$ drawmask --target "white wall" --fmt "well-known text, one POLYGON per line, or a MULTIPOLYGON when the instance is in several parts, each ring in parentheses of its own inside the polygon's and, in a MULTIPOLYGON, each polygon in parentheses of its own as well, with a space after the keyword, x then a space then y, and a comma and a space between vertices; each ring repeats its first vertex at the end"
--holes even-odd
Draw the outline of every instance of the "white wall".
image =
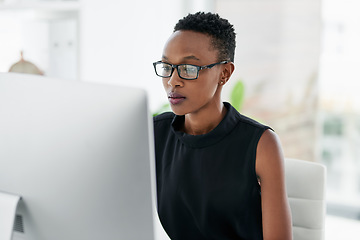
POLYGON ((122 1, 106 0, 82 0, 81 5, 80 20, 79 24, 80 36, 80 56, 79 60, 80 64, 80 79, 87 81, 126 85, 141 87, 148 90, 150 97, 150 105, 152 110, 156 110, 161 104, 168 102, 162 86, 160 77, 155 76, 152 63, 161 59, 163 45, 172 32, 173 27, 182 14, 183 9, 180 1, 174 0, 155 0, 151 1, 145 0, 122 1))
POLYGON ((281 138, 286 156, 296 158, 317 161, 315 147, 316 143, 317 123, 316 115, 318 94, 317 86, 321 36, 321 0, 268 0, 264 1, 234 0, 216 0, 216 9, 222 17, 226 18, 234 24, 237 35, 237 47, 235 57, 235 71, 229 83, 224 89, 223 97, 227 97, 232 85, 238 78, 245 83, 245 100, 242 112, 273 127, 281 138))

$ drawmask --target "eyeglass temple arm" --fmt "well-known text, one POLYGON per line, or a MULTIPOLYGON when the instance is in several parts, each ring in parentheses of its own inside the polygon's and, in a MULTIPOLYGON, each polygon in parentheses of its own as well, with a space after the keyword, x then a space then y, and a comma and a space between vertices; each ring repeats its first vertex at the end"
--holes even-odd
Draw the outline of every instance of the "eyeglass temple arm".
POLYGON ((202 69, 211 68, 215 66, 215 65, 224 64, 228 63, 230 61, 224 60, 226 61, 217 62, 219 63, 214 63, 209 65, 203 66, 200 67, 200 71, 202 69))

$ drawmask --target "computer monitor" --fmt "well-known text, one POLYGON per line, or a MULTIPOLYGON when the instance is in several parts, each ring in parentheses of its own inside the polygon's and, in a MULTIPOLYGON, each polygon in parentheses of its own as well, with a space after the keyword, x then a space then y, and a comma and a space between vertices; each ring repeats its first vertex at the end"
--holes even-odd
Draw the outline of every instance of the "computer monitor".
POLYGON ((17 219, 20 229, 15 229, 12 239, 37 240, 76 240, 123 239, 149 240, 154 239, 154 225, 158 225, 155 207, 156 198, 155 189, 155 173, 153 147, 152 120, 148 110, 146 92, 140 89, 64 80, 52 79, 40 76, 9 73, 0 73, 0 192, 15 194, 22 198, 17 209, 17 219))

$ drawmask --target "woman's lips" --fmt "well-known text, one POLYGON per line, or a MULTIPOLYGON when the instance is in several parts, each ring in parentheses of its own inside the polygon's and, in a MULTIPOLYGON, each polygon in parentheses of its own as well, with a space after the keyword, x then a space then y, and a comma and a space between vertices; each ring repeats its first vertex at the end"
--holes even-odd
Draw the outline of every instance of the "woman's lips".
POLYGON ((182 102, 187 98, 185 97, 180 94, 172 92, 171 91, 168 95, 169 102, 173 105, 174 105, 178 104, 182 102))

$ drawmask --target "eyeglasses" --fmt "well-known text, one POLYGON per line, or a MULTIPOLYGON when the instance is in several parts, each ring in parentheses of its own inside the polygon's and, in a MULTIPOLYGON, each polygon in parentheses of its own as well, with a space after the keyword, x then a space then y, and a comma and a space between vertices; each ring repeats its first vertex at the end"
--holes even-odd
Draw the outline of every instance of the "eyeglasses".
POLYGON ((229 62, 227 61, 222 61, 217 63, 209 64, 211 65, 200 66, 189 64, 183 64, 175 65, 167 63, 160 61, 153 63, 156 75, 160 77, 167 78, 171 77, 173 73, 175 68, 177 69, 178 75, 181 79, 189 80, 193 80, 197 79, 199 75, 199 71, 203 69, 209 69, 215 66, 221 64, 225 64, 229 62))

